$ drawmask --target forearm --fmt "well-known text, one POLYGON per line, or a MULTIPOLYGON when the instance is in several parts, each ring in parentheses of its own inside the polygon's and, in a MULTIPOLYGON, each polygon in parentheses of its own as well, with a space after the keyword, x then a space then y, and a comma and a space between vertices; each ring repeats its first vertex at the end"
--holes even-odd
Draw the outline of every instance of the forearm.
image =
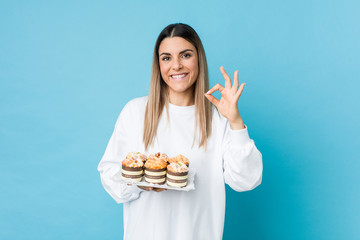
POLYGON ((138 198, 139 198, 140 192, 144 191, 139 188, 135 186, 129 186, 117 180, 118 176, 117 176, 121 170, 121 166, 111 165, 106 165, 108 166, 104 166, 100 169, 98 169, 100 173, 102 185, 112 198, 118 203, 122 203, 134 200, 138 198), (113 178, 116 177, 116 179, 113 178))
POLYGON ((233 130, 240 130, 245 128, 245 126, 243 120, 240 115, 240 114, 233 120, 229 121, 230 127, 233 130))
POLYGON ((245 191, 250 190, 257 186, 261 183, 262 173, 262 156, 256 147, 253 140, 250 139, 248 135, 247 129, 233 130, 228 130, 226 145, 225 144, 223 155, 224 178, 226 183, 232 188, 237 191, 245 191))

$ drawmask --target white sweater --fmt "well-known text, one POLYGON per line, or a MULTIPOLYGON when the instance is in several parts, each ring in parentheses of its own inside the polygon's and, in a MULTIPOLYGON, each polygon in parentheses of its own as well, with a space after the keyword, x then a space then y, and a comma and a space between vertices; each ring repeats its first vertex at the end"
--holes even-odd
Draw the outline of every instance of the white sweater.
POLYGON ((207 143, 207 150, 198 147, 197 137, 193 147, 195 115, 195 106, 177 106, 169 103, 169 115, 170 119, 168 123, 165 108, 162 114, 154 144, 145 152, 142 139, 145 108, 148 97, 141 97, 130 101, 121 112, 103 157, 98 166, 104 188, 113 198, 118 203, 123 203, 124 234, 124 240, 203 240, 222 239, 225 213, 225 183, 236 191, 245 191, 253 189, 261 183, 262 175, 262 156, 248 135, 247 128, 240 130, 232 130, 226 118, 213 109, 212 134, 207 143), (195 190, 189 191, 182 191, 170 190, 159 192, 142 190, 136 186, 130 186, 113 181, 111 177, 121 169, 121 162, 129 152, 140 152, 147 155, 158 152, 166 153, 170 158, 180 154, 190 159, 190 168, 196 169, 195 184, 195 190))

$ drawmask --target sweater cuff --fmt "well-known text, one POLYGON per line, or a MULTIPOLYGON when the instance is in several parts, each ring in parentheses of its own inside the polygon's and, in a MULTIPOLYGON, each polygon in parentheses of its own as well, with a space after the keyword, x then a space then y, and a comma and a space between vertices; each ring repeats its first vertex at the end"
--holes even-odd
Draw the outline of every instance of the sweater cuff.
POLYGON ((130 185, 132 186, 128 186, 128 187, 130 191, 133 195, 137 196, 140 192, 144 191, 146 191, 140 188, 136 185, 130 185))
POLYGON ((248 134, 247 126, 245 124, 245 128, 244 129, 236 130, 232 130, 230 127, 230 134, 232 142, 235 142, 239 144, 244 144, 250 141, 251 140, 248 134))

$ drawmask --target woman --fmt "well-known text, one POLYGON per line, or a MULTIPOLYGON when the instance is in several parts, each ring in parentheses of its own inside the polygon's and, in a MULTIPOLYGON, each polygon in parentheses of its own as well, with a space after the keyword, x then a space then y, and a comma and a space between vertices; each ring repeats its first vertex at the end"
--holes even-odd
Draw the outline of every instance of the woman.
POLYGON ((238 71, 235 72, 233 82, 222 66, 220 69, 225 79, 225 86, 217 84, 208 91, 209 87, 207 64, 204 50, 198 35, 190 26, 183 24, 171 24, 160 33, 155 46, 149 96, 137 98, 127 103, 116 122, 115 129, 98 168, 104 188, 118 203, 123 203, 124 225, 124 239, 179 239, 183 240, 194 239, 222 239, 225 213, 225 183, 236 191, 245 191, 253 189, 261 183, 262 175, 262 156, 250 138, 238 110, 237 103, 245 84, 239 86, 238 71), (113 181, 112 177, 121 169, 121 162, 129 151, 141 152, 147 154, 162 152, 170 156, 182 154, 190 159, 190 167, 196 170, 195 190, 189 192, 130 186, 113 181), (220 101, 211 95, 216 91, 220 91, 222 95, 220 101))

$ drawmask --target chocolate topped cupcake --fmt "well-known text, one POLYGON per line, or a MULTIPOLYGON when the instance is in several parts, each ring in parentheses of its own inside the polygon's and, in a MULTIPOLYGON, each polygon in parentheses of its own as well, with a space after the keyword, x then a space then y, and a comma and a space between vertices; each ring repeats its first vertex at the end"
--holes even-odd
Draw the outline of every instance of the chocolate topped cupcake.
POLYGON ((167 158, 166 154, 157 153, 157 154, 150 155, 148 159, 145 164, 145 181, 150 183, 159 184, 164 184, 166 179, 167 158))
POLYGON ((188 175, 189 169, 185 164, 180 162, 176 163, 172 162, 174 163, 170 163, 167 167, 167 182, 166 180, 167 185, 174 187, 185 187, 187 184, 188 175))
POLYGON ((143 161, 131 158, 131 159, 126 158, 126 159, 122 161, 122 178, 125 180, 129 180, 136 181, 140 182, 141 181, 144 174, 143 168, 144 164, 143 161))

